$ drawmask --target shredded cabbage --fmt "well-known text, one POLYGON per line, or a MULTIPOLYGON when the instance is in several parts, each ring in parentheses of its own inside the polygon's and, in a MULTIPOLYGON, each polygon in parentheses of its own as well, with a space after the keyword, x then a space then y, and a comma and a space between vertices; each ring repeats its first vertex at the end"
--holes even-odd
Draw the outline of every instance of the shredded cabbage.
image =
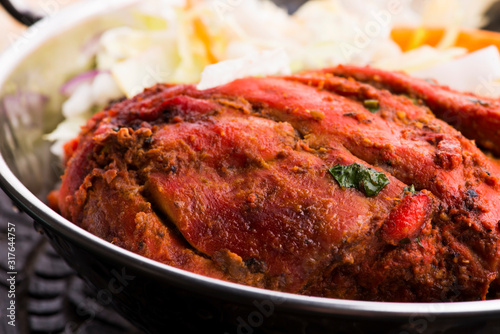
MULTIPOLYGON (((136 22, 135 28, 121 27, 111 29, 96 37, 92 48, 84 47, 95 52, 96 69, 103 72, 90 82, 82 82, 73 92, 63 107, 63 114, 68 119, 46 138, 60 142, 53 152, 61 156, 60 143, 77 135, 77 129, 94 110, 121 96, 132 97, 146 88, 160 82, 183 83, 198 83, 198 89, 204 89, 223 84, 244 76, 274 75, 332 66, 342 63, 376 66, 380 68, 426 74, 425 69, 436 68, 466 54, 465 49, 453 48, 459 26, 478 26, 482 12, 493 0, 438 0, 434 1, 414 0, 316 0, 308 1, 292 16, 269 0, 172 0, 168 1, 144 1, 134 14, 136 22), (427 25, 436 23, 447 26, 448 30, 436 49, 426 46, 404 53, 390 37, 391 29, 397 24, 427 25)), ((499 57, 489 57, 489 62, 496 62, 495 68, 500 67, 499 57)), ((482 63, 483 68, 492 63, 482 63)))
POLYGON ((291 74, 288 56, 286 52, 282 49, 277 50, 256 52, 241 58, 223 61, 216 64, 210 65, 205 68, 201 75, 201 80, 197 86, 200 90, 212 88, 235 80, 241 78, 252 76, 277 75, 287 75, 291 74))

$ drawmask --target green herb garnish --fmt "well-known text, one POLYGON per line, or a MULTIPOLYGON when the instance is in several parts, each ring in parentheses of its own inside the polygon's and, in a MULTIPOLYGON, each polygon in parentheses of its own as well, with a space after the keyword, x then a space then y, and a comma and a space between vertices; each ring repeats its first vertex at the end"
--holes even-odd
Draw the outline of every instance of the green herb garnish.
POLYGON ((414 194, 416 191, 414 186, 413 184, 410 186, 406 186, 403 188, 403 192, 411 192, 409 193, 414 194))
POLYGON ((425 249, 425 248, 422 244, 418 236, 416 239, 417 244, 420 246, 420 247, 425 249))
POLYGON ((378 100, 374 99, 366 99, 368 100, 364 100, 363 104, 366 109, 373 113, 377 112, 380 108, 380 104, 378 100))
POLYGON ((411 240, 407 237, 399 241, 400 244, 405 245, 410 244, 411 242, 411 240))
POLYGON ((364 192, 366 196, 371 197, 376 196, 390 181, 384 173, 376 171, 375 169, 367 167, 357 163, 345 166, 337 165, 329 169, 329 171, 342 188, 355 188, 364 192))

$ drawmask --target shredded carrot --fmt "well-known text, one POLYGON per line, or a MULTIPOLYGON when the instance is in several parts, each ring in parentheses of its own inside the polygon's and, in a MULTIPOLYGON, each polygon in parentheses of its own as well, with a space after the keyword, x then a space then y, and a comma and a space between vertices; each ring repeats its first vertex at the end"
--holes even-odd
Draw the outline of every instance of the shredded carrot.
POLYGON ((211 64, 217 63, 217 59, 212 52, 210 47, 211 43, 210 37, 207 32, 207 29, 201 18, 195 18, 193 21, 194 28, 195 32, 196 35, 203 44, 205 49, 206 54, 208 59, 211 64))

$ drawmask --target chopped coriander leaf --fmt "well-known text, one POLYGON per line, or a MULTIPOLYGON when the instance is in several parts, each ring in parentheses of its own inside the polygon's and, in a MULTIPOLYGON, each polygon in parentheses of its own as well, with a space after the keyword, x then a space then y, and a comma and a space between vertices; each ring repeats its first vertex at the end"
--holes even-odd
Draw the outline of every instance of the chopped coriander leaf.
POLYGON ((378 100, 374 99, 366 99, 368 100, 364 100, 363 104, 366 109, 373 113, 377 112, 380 108, 380 104, 378 100))
POLYGON ((403 188, 403 192, 411 192, 409 193, 414 194, 416 191, 414 186, 413 184, 410 186, 406 186, 403 188))
POLYGON ((405 238, 399 241, 399 243, 404 245, 412 243, 411 242, 411 241, 408 237, 406 238, 405 238))
POLYGON ((366 196, 371 197, 376 196, 389 182, 389 180, 385 174, 377 171, 372 168, 366 167, 357 163, 355 163, 346 166, 336 165, 328 170, 342 188, 355 188, 364 192, 366 196))
POLYGON ((421 247, 424 248, 425 248, 422 244, 418 236, 416 239, 417 244, 421 247))

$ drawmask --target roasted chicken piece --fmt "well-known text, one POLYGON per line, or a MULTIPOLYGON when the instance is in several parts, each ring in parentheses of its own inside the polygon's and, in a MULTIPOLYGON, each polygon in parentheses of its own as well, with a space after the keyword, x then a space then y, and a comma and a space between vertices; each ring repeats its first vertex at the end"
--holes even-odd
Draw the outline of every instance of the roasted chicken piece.
POLYGON ((158 261, 193 272, 238 283, 288 292, 335 298, 393 301, 422 301, 475 300, 496 297, 498 286, 498 224, 500 212, 495 204, 500 200, 498 169, 473 143, 443 121, 437 120, 427 106, 354 79, 334 76, 342 67, 286 77, 246 78, 210 90, 200 91, 189 85, 158 85, 133 98, 110 106, 89 120, 78 138, 67 144, 68 161, 61 188, 50 196, 52 205, 74 223, 108 241, 158 261))
POLYGON ((364 68, 353 66, 340 66, 332 70, 326 70, 336 75, 353 78, 358 81, 368 83, 376 87, 389 90, 394 94, 404 94, 426 105, 439 118, 450 124, 461 132, 464 136, 477 142, 479 146, 500 155, 500 100, 486 97, 479 97, 471 93, 462 93, 441 85, 431 79, 419 79, 400 72, 390 72, 368 67, 364 68))

